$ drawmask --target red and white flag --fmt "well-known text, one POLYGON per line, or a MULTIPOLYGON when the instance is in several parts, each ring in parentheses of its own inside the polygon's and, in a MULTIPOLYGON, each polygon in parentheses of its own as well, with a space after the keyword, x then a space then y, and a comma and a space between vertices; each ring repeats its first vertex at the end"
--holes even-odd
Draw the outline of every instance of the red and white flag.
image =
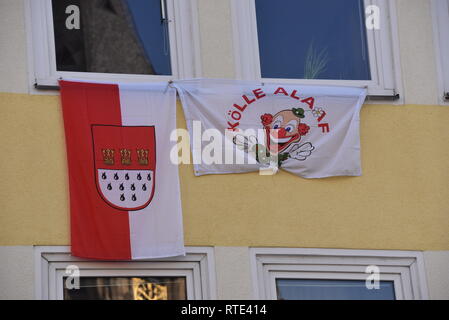
POLYGON ((70 81, 60 81, 62 104, 66 137, 69 175, 71 223, 71 246, 73 255, 88 258, 110 260, 125 260, 176 256, 185 254, 183 239, 182 216, 177 165, 170 162, 170 151, 176 146, 170 140, 170 134, 176 127, 176 91, 165 83, 127 84, 107 84, 70 81))

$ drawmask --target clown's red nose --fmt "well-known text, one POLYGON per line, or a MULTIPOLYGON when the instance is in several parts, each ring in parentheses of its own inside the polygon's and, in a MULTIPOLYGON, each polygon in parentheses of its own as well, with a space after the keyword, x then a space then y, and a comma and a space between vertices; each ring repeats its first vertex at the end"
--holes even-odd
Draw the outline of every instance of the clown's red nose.
POLYGON ((286 136, 287 132, 285 129, 286 128, 279 128, 277 131, 277 137, 280 138, 284 138, 286 136))

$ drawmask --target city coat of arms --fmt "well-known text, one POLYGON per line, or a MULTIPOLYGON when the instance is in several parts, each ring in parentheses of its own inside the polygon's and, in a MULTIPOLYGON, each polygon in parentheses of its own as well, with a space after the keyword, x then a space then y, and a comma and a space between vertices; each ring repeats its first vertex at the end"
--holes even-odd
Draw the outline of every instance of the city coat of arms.
POLYGON ((92 134, 94 153, 94 161, 95 165, 94 172, 97 189, 102 199, 109 205, 116 209, 126 211, 134 211, 143 209, 149 205, 153 197, 155 189, 155 179, 156 159, 155 130, 153 126, 124 126, 102 125, 92 125, 92 134))

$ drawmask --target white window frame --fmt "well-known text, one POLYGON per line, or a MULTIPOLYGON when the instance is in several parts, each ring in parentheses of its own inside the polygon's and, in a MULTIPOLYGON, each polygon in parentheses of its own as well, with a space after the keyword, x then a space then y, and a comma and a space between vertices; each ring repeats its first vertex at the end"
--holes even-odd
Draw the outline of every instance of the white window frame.
POLYGON ((436 63, 438 79, 439 99, 439 103, 443 105, 449 105, 449 38, 449 0, 432 0, 432 16, 434 40, 436 56, 436 63))
POLYGON ((250 248, 250 254, 254 299, 277 300, 276 279, 284 278, 293 279, 357 280, 366 280, 369 274, 365 273, 367 266, 374 265, 380 267, 380 281, 393 281, 395 289, 395 298, 399 300, 423 300, 428 299, 428 292, 422 252, 410 251, 357 250, 327 249, 272 248, 250 248))
POLYGON ((369 96, 397 97, 401 90, 399 55, 395 1, 381 0, 365 0, 365 8, 369 5, 377 5, 381 10, 380 17, 381 23, 380 30, 367 30, 368 47, 372 80, 368 81, 344 80, 321 80, 261 78, 257 28, 255 0, 231 0, 231 5, 234 45, 234 52, 236 64, 236 74, 238 79, 249 80, 301 84, 335 85, 367 87, 369 96))
POLYGON ((166 0, 167 6, 167 14, 169 30, 172 76, 154 75, 120 74, 104 73, 76 72, 57 71, 51 0, 26 0, 26 7, 29 61, 30 69, 30 84, 41 88, 56 86, 59 78, 70 78, 107 81, 109 80, 126 82, 127 81, 166 81, 177 79, 201 77, 201 70, 197 0, 166 0))
POLYGON ((107 277, 124 277, 128 276, 147 277, 186 277, 187 300, 203 300, 216 299, 217 295, 216 290, 215 261, 213 247, 186 247, 186 256, 169 258, 132 261, 99 261, 74 257, 70 255, 70 246, 36 246, 34 250, 35 268, 35 297, 39 300, 63 300, 63 277, 67 277, 66 268, 71 265, 76 265, 80 271, 80 276, 107 277))

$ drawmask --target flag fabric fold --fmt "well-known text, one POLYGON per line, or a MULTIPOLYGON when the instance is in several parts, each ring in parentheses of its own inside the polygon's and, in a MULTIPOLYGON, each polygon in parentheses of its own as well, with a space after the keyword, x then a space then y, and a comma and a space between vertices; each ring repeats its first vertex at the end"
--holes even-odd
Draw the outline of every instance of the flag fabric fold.
POLYGON ((176 127, 176 90, 165 83, 123 84, 90 83, 78 81, 60 81, 62 106, 66 138, 70 196, 71 228, 71 248, 73 256, 105 260, 128 260, 185 255, 183 240, 182 216, 177 165, 170 162, 170 152, 176 145, 170 141, 170 134, 176 127))
POLYGON ((174 81, 174 85, 179 93, 190 134, 193 139, 191 143, 195 175, 251 172, 268 168, 282 169, 305 178, 321 178, 335 176, 361 176, 360 153, 359 114, 367 93, 365 88, 333 86, 316 86, 252 82, 248 81, 198 79, 174 81), (217 135, 213 130, 221 132, 223 139, 221 145, 217 144, 217 135))

